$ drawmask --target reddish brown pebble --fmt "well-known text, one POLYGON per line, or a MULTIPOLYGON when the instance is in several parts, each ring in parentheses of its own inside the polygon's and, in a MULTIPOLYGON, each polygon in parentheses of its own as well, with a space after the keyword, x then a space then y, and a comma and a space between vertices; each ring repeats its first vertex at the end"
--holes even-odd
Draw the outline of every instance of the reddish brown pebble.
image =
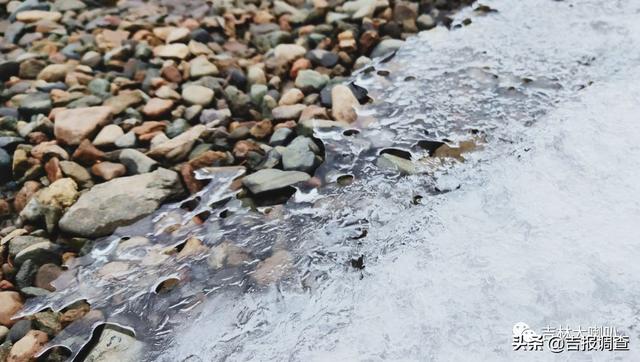
POLYGON ((184 182, 188 190, 191 194, 195 193, 201 190, 203 187, 202 183, 194 177, 193 168, 186 162, 180 169, 180 173, 184 182))
POLYGON ((92 166, 91 171, 93 174, 107 181, 108 181, 126 174, 126 168, 123 164, 108 162, 101 162, 92 166))
POLYGON ((105 155, 104 152, 98 149, 87 139, 84 139, 80 144, 72 156, 73 160, 85 165, 91 165, 100 160, 104 159, 105 155))
POLYGON ((14 208, 17 213, 20 213, 24 208, 31 198, 41 187, 40 183, 33 181, 26 181, 24 185, 16 195, 14 199, 14 208))
POLYGON ((48 181, 52 183, 57 180, 63 178, 62 169, 61 171, 60 164, 58 158, 54 157, 47 161, 44 167, 47 177, 48 181))

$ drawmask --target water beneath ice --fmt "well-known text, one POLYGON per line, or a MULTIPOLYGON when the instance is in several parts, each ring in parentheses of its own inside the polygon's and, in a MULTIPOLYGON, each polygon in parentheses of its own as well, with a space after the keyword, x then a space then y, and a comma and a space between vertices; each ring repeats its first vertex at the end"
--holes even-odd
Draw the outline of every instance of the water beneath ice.
POLYGON ((324 361, 333 360, 639 360, 638 316, 640 305, 640 232, 636 224, 640 217, 640 146, 640 3, 634 0, 494 1, 483 2, 499 11, 484 15, 468 9, 457 15, 455 24, 469 16, 473 24, 448 31, 440 28, 413 37, 394 58, 356 76, 356 83, 367 88, 374 102, 361 109, 357 132, 317 130, 325 145, 327 160, 318 172, 323 184, 318 188, 302 187, 285 206, 249 211, 232 199, 235 192, 227 188, 237 173, 218 174, 189 209, 170 204, 151 217, 98 242, 99 247, 75 265, 59 283, 61 291, 31 304, 31 312, 47 306, 59 309, 78 299, 87 299, 100 315, 74 323, 51 343, 77 350, 84 344, 92 326, 106 322, 128 326, 150 347, 146 359, 167 361, 256 360, 324 361), (631 337, 630 352, 561 353, 512 351, 512 326, 521 320, 537 331, 548 325, 612 326, 631 337), (211 271, 204 258, 180 260, 161 251, 181 243, 195 235, 211 247, 225 240, 249 249, 255 261, 239 267, 211 271), (280 250, 288 251, 292 265, 283 280, 263 286, 253 278, 257 263, 280 250), (427 141, 446 141, 453 146, 468 139, 478 139, 483 148, 463 154, 465 162, 448 161, 434 167, 427 141), (419 172, 408 177, 376 167, 377 154, 389 148, 408 151, 419 172), (153 293, 160 280, 171 277, 181 279, 177 287, 164 294, 153 293), (122 237, 146 236, 151 242, 118 249, 122 237), (189 221, 206 210, 212 214, 201 226, 189 221), (353 183, 341 187, 335 180, 346 173, 353 176, 353 183), (363 255, 364 269, 353 268, 350 261, 363 255))

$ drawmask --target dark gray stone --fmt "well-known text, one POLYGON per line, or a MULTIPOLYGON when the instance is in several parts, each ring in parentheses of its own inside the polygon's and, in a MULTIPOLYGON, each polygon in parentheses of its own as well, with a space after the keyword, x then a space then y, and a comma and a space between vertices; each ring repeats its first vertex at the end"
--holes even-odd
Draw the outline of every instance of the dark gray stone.
POLYGON ((10 329, 7 339, 12 343, 16 342, 25 336, 32 328, 32 322, 29 320, 20 320, 13 325, 10 329))
POLYGON ((153 171, 158 167, 158 163, 154 160, 147 156, 141 152, 134 149, 125 149, 120 152, 119 157, 119 161, 124 164, 127 169, 128 173, 133 175, 147 173, 153 171))

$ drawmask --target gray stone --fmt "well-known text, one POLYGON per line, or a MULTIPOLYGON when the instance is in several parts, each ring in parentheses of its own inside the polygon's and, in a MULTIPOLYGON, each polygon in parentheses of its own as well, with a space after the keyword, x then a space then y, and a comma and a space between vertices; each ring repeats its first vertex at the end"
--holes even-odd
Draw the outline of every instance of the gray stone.
POLYGON ((56 0, 54 3, 54 7, 59 11, 63 12, 71 10, 81 10, 86 8, 86 6, 82 1, 78 0, 56 0))
POLYGON ((270 139, 269 144, 269 145, 274 146, 280 146, 284 145, 287 140, 291 135, 293 132, 291 129, 283 127, 278 129, 274 131, 270 139))
POLYGON ((12 159, 11 157, 4 149, 0 148, 0 182, 3 182, 9 180, 11 176, 12 159))
POLYGON ((7 337, 9 333, 9 328, 8 328, 4 326, 0 326, 0 343, 4 342, 7 337))
POLYGON ((275 107, 272 111, 272 115, 274 119, 279 121, 288 120, 298 120, 302 111, 307 107, 302 104, 295 104, 293 105, 287 105, 275 107))
POLYGON ((331 68, 335 66, 338 62, 339 58, 337 54, 323 49, 315 49, 308 52, 305 57, 310 60, 313 64, 317 66, 321 66, 331 68))
POLYGON ((219 73, 218 69, 215 65, 208 61, 206 57, 201 56, 191 60, 189 70, 191 78, 199 78, 205 76, 215 76, 219 73))
POLYGON ((31 260, 26 260, 20 267, 15 277, 16 286, 20 289, 31 286, 38 269, 38 266, 31 260))
POLYGON ((261 104, 263 97, 267 94, 268 90, 267 86, 263 84, 253 84, 250 89, 250 96, 252 101, 256 104, 261 104))
POLYGON ((170 198, 180 195, 184 191, 178 174, 169 170, 161 168, 153 172, 134 176, 117 178, 96 186, 81 195, 77 202, 65 213, 59 223, 61 230, 71 234, 87 237, 95 237, 111 234, 117 227, 130 224, 148 215, 157 209, 161 203, 170 198))
POLYGON ((282 155, 275 147, 267 152, 267 154, 263 161, 258 168, 259 169, 269 169, 274 168, 279 164, 281 163, 282 155))
POLYGON ((296 184, 296 183, 308 180, 310 176, 304 172, 294 171, 284 171, 276 169, 263 169, 245 177, 242 180, 243 185, 247 187, 252 193, 256 194, 279 189, 296 184))
POLYGON ((89 188, 93 186, 92 178, 89 172, 85 168, 78 164, 72 161, 60 161, 60 167, 64 175, 73 179, 77 183, 80 188, 89 188))
POLYGON ((190 126, 188 122, 183 118, 179 118, 175 120, 164 130, 166 134, 169 138, 173 138, 179 135, 187 130, 190 126))
POLYGON ((385 39, 380 42, 373 50, 370 57, 373 58, 383 56, 400 48, 404 44, 404 40, 394 39, 385 39))
POLYGON ((97 67, 100 63, 102 59, 101 54, 95 51, 89 51, 83 55, 81 59, 81 64, 83 64, 92 67, 97 67))
POLYGON ((25 28, 25 24, 22 22, 13 22, 5 29, 4 34, 4 38, 8 43, 12 43, 16 44, 17 43, 25 28))
POLYGON ((351 19, 360 19, 364 17, 372 17, 376 9, 378 0, 351 0, 353 1, 348 1, 343 4, 343 10, 346 12, 351 14, 351 19))
POLYGON ((20 252, 30 246, 43 242, 47 242, 48 239, 41 237, 25 235, 20 235, 22 236, 17 236, 11 239, 9 243, 9 257, 14 258, 20 252))
POLYGON ((112 146, 118 139, 124 135, 124 131, 117 125, 113 124, 109 124, 100 130, 93 141, 93 145, 100 147, 101 146, 112 146))
POLYGON ((27 247, 22 250, 15 256, 14 261, 15 265, 20 265, 26 261, 30 260, 37 265, 49 263, 59 264, 60 260, 60 248, 59 246, 48 241, 44 241, 27 247))
POLYGON ((125 149, 120 152, 119 157, 119 161, 126 167, 129 174, 140 174, 147 173, 153 171, 158 167, 158 163, 154 160, 147 156, 143 153, 134 149, 125 149))
POLYGON ((143 343, 128 335, 109 328, 105 328, 102 333, 98 342, 89 353, 85 359, 86 362, 109 362, 113 361, 126 362, 135 362, 143 360, 143 343))
POLYGON ((24 319, 17 322, 11 327, 7 336, 8 340, 14 343, 23 338, 32 328, 32 321, 24 319))
POLYGON ((299 71, 295 81, 295 86, 300 89, 305 93, 316 92, 320 90, 327 84, 329 80, 328 76, 319 73, 313 70, 303 70, 299 71))
POLYGON ((114 145, 119 148, 127 148, 134 147, 136 144, 136 136, 134 132, 130 131, 122 136, 115 140, 114 145))
POLYGON ((412 174, 417 173, 414 164, 409 160, 396 156, 386 153, 379 155, 376 163, 378 167, 388 169, 395 170, 403 174, 412 174))
POLYGON ((319 162, 320 161, 316 155, 319 150, 316 144, 309 138, 302 136, 298 136, 281 152, 282 156, 283 170, 292 170, 310 173, 319 162))
POLYGON ((103 97, 105 97, 111 94, 110 91, 110 83, 106 79, 96 78, 89 82, 88 87, 92 94, 103 97))
POLYGON ((45 93, 32 93, 29 94, 21 100, 19 108, 20 112, 29 115, 39 114, 40 113, 45 115, 49 113, 52 107, 52 103, 49 94, 45 93))
POLYGON ((35 297, 46 296, 50 294, 51 294, 51 292, 45 289, 36 287, 28 287, 20 290, 20 292, 26 296, 27 297, 35 297))
POLYGON ((428 14, 424 14, 419 16, 416 20, 417 25, 418 29, 423 30, 428 30, 435 27, 436 23, 433 17, 428 14))
POLYGON ((209 104, 213 100, 214 96, 214 91, 210 89, 203 86, 197 85, 188 85, 183 88, 182 92, 182 96, 185 102, 189 104, 193 104, 205 106, 209 104))
POLYGON ((227 123, 225 122, 228 121, 231 116, 231 111, 227 108, 218 110, 216 109, 207 109, 203 110, 200 116, 200 123, 207 124, 214 121, 220 121, 222 125, 227 123))

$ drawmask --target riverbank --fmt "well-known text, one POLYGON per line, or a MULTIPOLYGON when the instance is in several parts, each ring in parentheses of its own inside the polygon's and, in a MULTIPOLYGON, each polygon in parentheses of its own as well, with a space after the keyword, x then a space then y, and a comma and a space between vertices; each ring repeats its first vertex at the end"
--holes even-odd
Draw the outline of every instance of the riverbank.
MULTIPOLYGON (((369 101, 363 89, 343 82, 355 70, 364 68, 376 57, 395 51, 410 34, 437 26, 458 27, 470 22, 453 23, 448 14, 465 5, 466 1, 398 2, 363 0, 344 2, 318 1, 216 2, 121 2, 107 6, 76 0, 59 0, 54 2, 0 1, 0 78, 2 82, 0 116, 0 202, 2 271, 0 285, 0 358, 28 359, 73 322, 97 312, 83 301, 16 320, 11 319, 30 298, 46 297, 56 289, 52 282, 93 248, 93 241, 155 212, 163 203, 184 198, 201 191, 207 182, 194 177, 196 170, 214 166, 240 166, 248 176, 233 186, 246 206, 280 203, 291 195, 290 185, 315 187, 326 181, 313 175, 325 159, 324 146, 311 136, 315 126, 350 128, 359 126, 354 108, 369 101)), ((199 250, 202 242, 196 239, 174 251, 199 250)), ((403 161, 386 156, 393 167, 401 167, 403 161)), ((193 215, 193 223, 204 223, 206 215, 193 215)), ((267 265, 271 255, 265 255, 261 261, 267 265)), ((113 266, 107 277, 119 271, 113 266)))

